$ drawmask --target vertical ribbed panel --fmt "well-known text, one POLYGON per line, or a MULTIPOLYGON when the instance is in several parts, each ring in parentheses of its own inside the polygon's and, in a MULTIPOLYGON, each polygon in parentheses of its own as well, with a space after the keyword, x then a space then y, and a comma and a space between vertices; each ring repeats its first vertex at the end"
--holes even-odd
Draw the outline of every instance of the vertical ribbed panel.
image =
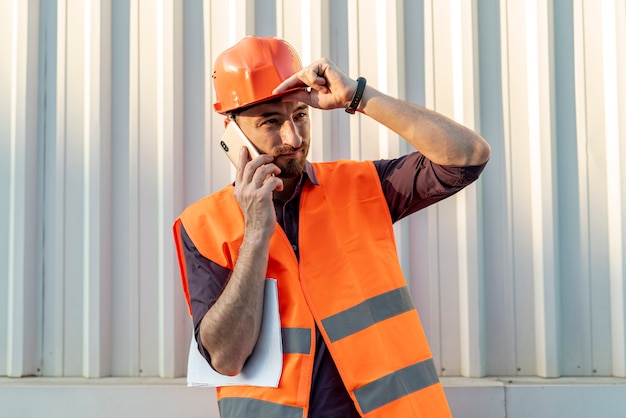
POLYGON ((558 297, 558 278, 557 219, 558 201, 554 196, 556 178, 554 132, 554 125, 553 66, 553 40, 549 28, 553 21, 552 4, 548 1, 531 1, 526 3, 524 12, 526 47, 526 71, 528 104, 529 150, 531 163, 530 176, 532 224, 534 321, 536 344, 536 373, 543 377, 555 377, 560 375, 558 360, 558 314, 560 301, 558 297))
POLYGON ((526 16, 523 2, 515 2, 501 1, 501 46, 503 53, 503 89, 508 94, 503 102, 505 126, 505 145, 508 149, 509 167, 510 183, 507 191, 510 195, 511 249, 511 274, 513 290, 514 316, 513 320, 515 368, 517 372, 524 373, 534 368, 535 362, 534 307, 533 296, 532 207, 530 182, 532 165, 538 162, 532 161, 529 147, 530 139, 528 83, 527 70, 525 65, 526 53, 525 26, 526 16))
POLYGON ((589 274, 586 292, 590 299, 590 317, 591 357, 592 373, 611 374, 611 342, 610 261, 608 210, 608 198, 616 192, 607 188, 607 151, 606 147, 607 133, 605 123, 605 97, 606 91, 604 77, 603 52, 604 48, 601 30, 591 30, 591 28, 603 28, 602 9, 596 2, 584 1, 575 3, 575 18, 582 25, 575 28, 582 31, 582 44, 577 45, 576 53, 582 56, 582 65, 576 67, 576 72, 582 73, 578 78, 576 88, 584 91, 585 102, 577 102, 577 118, 581 118, 585 126, 585 132, 578 132, 579 138, 582 142, 580 151, 586 155, 585 178, 587 199, 583 204, 587 205, 587 213, 583 221, 587 223, 587 257, 589 265, 589 274))
POLYGON ((158 102, 157 120, 158 128, 157 143, 158 198, 157 259, 163 261, 157 264, 159 293, 158 297, 159 365, 158 376, 173 377, 179 376, 182 370, 186 370, 186 357, 185 344, 180 344, 188 338, 188 332, 185 328, 180 313, 185 311, 186 305, 182 296, 177 263, 173 256, 174 252, 173 240, 170 239, 172 222, 182 210, 183 194, 182 182, 183 152, 183 144, 180 139, 183 135, 183 79, 182 44, 183 14, 182 3, 175 0, 164 0, 158 10, 157 25, 157 78, 158 102))
POLYGON ((626 4, 622 1, 614 0, 602 2, 602 12, 603 68, 605 84, 605 115, 607 152, 607 187, 609 191, 608 210, 609 236, 609 256, 610 270, 612 354, 613 358, 612 371, 614 375, 626 377, 626 287, 624 282, 626 275, 625 259, 626 255, 626 219, 624 215, 626 211, 626 172, 626 146, 623 139, 626 138, 626 100, 623 95, 626 90, 626 57, 624 53, 626 46, 626 4))
POLYGON ((17 377, 35 373, 40 364, 37 346, 40 339, 40 312, 38 308, 41 299, 41 284, 38 279, 41 258, 39 253, 32 250, 40 247, 40 235, 35 220, 39 215, 40 183, 37 138, 39 133, 36 121, 40 110, 38 106, 38 59, 39 41, 37 27, 39 6, 37 1, 6 1, 0 2, 0 20, 4 57, 0 66, 0 127, 0 193, 1 197, 0 242, 0 303, 4 310, 0 317, 3 346, 0 350, 0 374, 17 377))
POLYGON ((110 374, 111 350, 106 349, 111 337, 111 227, 111 137, 110 97, 111 83, 110 64, 110 3, 91 0, 84 3, 84 54, 83 58, 84 78, 83 136, 84 146, 83 163, 84 167, 83 204, 84 220, 83 243, 84 247, 82 280, 84 285, 82 298, 83 312, 82 331, 83 335, 82 360, 82 375, 86 377, 96 377, 110 374))
POLYGON ((123 327, 113 325, 111 345, 118 350, 112 350, 111 375, 135 376, 139 374, 139 290, 139 249, 138 222, 140 216, 138 195, 139 183, 138 159, 139 151, 138 133, 139 109, 139 1, 132 1, 127 3, 115 1, 111 6, 111 20, 116 25, 111 37, 112 48, 111 53, 112 74, 111 99, 112 136, 111 141, 112 153, 115 159, 115 168, 112 172, 112 217, 113 221, 112 236, 112 298, 114 305, 112 312, 112 324, 125 323, 123 327))
MULTIPOLYGON (((480 181, 455 196, 396 225, 398 251, 441 374, 466 376, 505 375, 569 376, 626 375, 626 28, 626 6, 623 1, 402 0, 205 0, 141 2, 137 0, 35 1, 0 0, 0 45, 6 53, 0 67, 0 267, 0 375, 88 376, 183 376, 191 327, 180 289, 170 225, 184 206, 232 181, 235 172, 216 144, 223 129, 223 117, 213 112, 212 64, 218 54, 247 34, 284 36, 300 51, 304 63, 328 55, 352 77, 364 76, 378 90, 430 107, 482 133, 492 146, 492 157, 480 181)), ((311 160, 392 158, 407 151, 405 141, 363 115, 349 116, 341 109, 329 112, 313 111, 311 160)))
MULTIPOLYGON (((12 181, 9 169, 11 165, 11 151, 14 146, 11 140, 11 122, 13 118, 11 108, 11 97, 10 93, 13 80, 11 68, 14 60, 0 60, 0 89, 4 94, 0 94, 0 194, 8 197, 12 181)), ((10 202, 6 198, 0 205, 0 305, 7 306, 9 297, 8 293, 9 279, 9 224, 10 202)), ((12 16, 13 3, 3 0, 0 4, 0 47, 5 51, 10 50, 12 45, 12 20, 7 16, 12 16)), ((7 375, 8 369, 8 360, 9 316, 7 310, 0 310, 0 374, 7 375)))

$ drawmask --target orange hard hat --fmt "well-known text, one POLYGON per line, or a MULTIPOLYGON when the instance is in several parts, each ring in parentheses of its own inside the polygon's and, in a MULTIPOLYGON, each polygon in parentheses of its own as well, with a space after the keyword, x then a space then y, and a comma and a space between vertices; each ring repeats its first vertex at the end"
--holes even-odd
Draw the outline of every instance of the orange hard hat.
POLYGON ((286 93, 272 94, 273 89, 286 79, 302 68, 301 61, 293 47, 285 41, 274 37, 263 37, 247 36, 235 45, 221 53, 216 59, 212 76, 216 97, 214 105, 215 111, 222 114, 278 97, 286 93))

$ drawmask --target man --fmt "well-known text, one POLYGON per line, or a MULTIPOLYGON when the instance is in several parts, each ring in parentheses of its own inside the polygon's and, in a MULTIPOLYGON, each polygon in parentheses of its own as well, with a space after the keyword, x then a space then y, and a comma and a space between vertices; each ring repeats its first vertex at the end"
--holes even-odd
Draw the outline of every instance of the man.
POLYGON ((391 223, 455 193, 478 178, 491 153, 488 145, 480 136, 445 117, 420 106, 390 97, 367 85, 364 79, 353 80, 325 58, 303 68, 295 51, 285 41, 274 38, 247 37, 217 57, 213 74, 217 111, 227 116, 227 123, 236 123, 262 154, 252 160, 242 147, 234 184, 189 206, 173 226, 184 285, 193 318, 198 348, 216 371, 225 375, 238 375, 257 342, 262 316, 265 277, 277 278, 284 352, 282 376, 278 388, 242 387, 218 387, 219 408, 223 417, 446 417, 451 415, 417 313, 413 305, 397 259, 391 223), (357 162, 308 163, 306 159, 310 143, 309 105, 323 110, 345 108, 350 114, 359 111, 397 133, 418 151, 394 160, 357 162))

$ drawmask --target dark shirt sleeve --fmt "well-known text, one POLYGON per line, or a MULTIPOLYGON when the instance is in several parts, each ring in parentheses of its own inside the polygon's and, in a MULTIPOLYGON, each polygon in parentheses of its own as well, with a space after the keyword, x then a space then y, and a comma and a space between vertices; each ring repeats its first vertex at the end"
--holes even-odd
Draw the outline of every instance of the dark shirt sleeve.
POLYGON ((221 294, 230 276, 231 271, 217 264, 201 255, 193 243, 181 224, 180 232, 185 260, 194 328, 194 332, 200 353, 210 364, 210 358, 209 354, 201 343, 199 336, 200 324, 202 319, 221 294))
POLYGON ((391 214, 393 223, 417 211, 444 199, 456 193, 477 179, 487 163, 476 166, 444 166, 433 163, 419 152, 414 152, 396 159, 374 161, 391 214))

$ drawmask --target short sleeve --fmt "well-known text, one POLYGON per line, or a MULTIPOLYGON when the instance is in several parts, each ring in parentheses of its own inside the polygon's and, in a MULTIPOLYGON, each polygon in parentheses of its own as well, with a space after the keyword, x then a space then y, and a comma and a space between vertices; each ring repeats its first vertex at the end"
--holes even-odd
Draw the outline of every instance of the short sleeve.
POLYGON ((436 164, 432 162, 419 152, 414 152, 396 159, 374 161, 381 183, 382 188, 389 207, 393 222, 397 221, 417 211, 444 199, 456 193, 477 179, 487 163, 476 166, 445 166, 436 164))

